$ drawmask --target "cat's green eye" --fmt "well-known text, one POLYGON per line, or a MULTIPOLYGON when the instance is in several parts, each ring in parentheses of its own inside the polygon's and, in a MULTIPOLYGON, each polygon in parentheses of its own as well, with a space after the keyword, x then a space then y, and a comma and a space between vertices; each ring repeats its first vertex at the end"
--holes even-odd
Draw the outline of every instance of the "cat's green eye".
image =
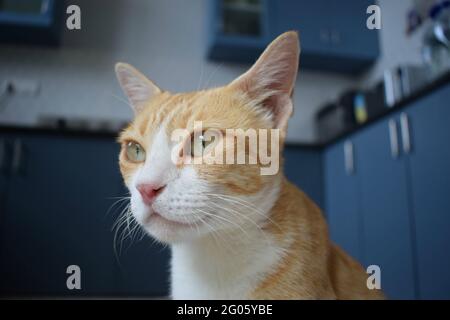
POLYGON ((146 155, 145 151, 140 144, 131 141, 127 143, 126 148, 126 154, 128 159, 132 162, 137 162, 137 163, 145 161, 146 155))
POLYGON ((204 135, 203 133, 200 135, 196 134, 192 134, 191 137, 191 156, 194 157, 202 157, 204 153, 205 149, 211 142, 206 140, 204 135))

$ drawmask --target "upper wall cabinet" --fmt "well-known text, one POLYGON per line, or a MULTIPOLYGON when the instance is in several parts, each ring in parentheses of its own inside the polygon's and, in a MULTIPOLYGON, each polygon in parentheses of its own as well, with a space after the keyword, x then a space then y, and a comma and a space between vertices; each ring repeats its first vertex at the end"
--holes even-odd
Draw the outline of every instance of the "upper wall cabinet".
POLYGON ((62 19, 64 12, 64 1, 58 0, 0 0, 0 42, 33 44, 52 45, 56 45, 59 43, 62 19))
POLYGON ((271 40, 283 32, 290 30, 298 30, 300 34, 302 50, 301 61, 302 68, 351 74, 357 74, 368 68, 377 58, 379 54, 378 31, 367 29, 366 22, 368 16, 366 12, 368 7, 374 1, 366 0, 351 0, 343 2, 319 0, 312 1, 300 0, 215 0, 210 2, 210 28, 211 32, 208 44, 208 57, 214 60, 221 60, 243 62, 253 62, 271 40))
POLYGON ((270 38, 268 8, 268 0, 214 0, 208 1, 209 11, 209 24, 208 29, 210 32, 208 40, 207 51, 208 58, 219 61, 228 61, 246 63, 252 63, 264 49, 269 42, 270 38))

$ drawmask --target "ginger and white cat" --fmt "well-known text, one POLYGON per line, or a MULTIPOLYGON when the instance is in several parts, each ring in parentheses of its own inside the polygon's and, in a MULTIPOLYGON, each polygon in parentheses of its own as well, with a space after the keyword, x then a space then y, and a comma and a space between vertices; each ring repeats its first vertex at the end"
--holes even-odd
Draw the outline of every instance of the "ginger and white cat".
MULTIPOLYGON (((281 170, 275 175, 260 175, 261 164, 235 164, 177 163, 173 161, 172 150, 179 150, 183 143, 171 139, 174 130, 182 128, 194 132, 194 121, 201 121, 204 129, 212 128, 222 131, 226 129, 279 129, 279 142, 282 147, 293 107, 291 99, 298 69, 300 49, 297 32, 286 32, 272 42, 250 70, 226 86, 197 92, 175 94, 161 89, 130 65, 120 63, 115 66, 118 79, 135 112, 135 119, 121 134, 119 140, 121 144, 120 166, 123 177, 131 195, 131 210, 134 217, 146 232, 159 241, 170 244, 172 252, 171 271, 172 297, 176 299, 375 299, 384 297, 380 291, 368 289, 366 285, 367 275, 361 266, 330 241, 326 223, 319 208, 301 191, 287 181, 281 170)), ((204 148, 206 144, 193 134, 185 139, 204 148)), ((231 150, 224 144, 224 153, 236 151, 231 150)), ((191 158, 204 155, 191 154, 191 158)))

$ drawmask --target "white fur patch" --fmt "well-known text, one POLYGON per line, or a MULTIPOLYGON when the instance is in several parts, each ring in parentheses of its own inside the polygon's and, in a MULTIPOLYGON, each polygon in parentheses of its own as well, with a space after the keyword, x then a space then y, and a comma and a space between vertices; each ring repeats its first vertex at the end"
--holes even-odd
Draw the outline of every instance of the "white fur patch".
MULTIPOLYGON (((251 223, 247 224, 240 224, 245 229, 220 230, 214 235, 208 235, 190 242, 172 244, 172 268, 171 272, 172 288, 172 298, 177 299, 248 299, 249 295, 267 275, 277 266, 283 255, 283 249, 276 244, 272 236, 251 223)), ((260 208, 261 212, 252 214, 250 209, 242 207, 242 213, 250 217, 262 214, 268 214, 278 196, 279 189, 277 183, 269 190, 264 190, 247 200, 260 208)))

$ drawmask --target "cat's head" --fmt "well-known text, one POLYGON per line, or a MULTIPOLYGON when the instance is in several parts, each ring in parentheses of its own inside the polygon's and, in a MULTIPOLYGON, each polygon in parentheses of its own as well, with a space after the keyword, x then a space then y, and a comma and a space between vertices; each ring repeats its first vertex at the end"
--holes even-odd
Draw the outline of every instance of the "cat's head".
POLYGON ((282 175, 279 170, 282 148, 289 118, 293 110, 291 98, 298 70, 299 48, 297 32, 287 32, 272 42, 250 70, 226 86, 197 92, 175 94, 161 89, 130 65, 120 63, 116 65, 116 72, 120 83, 135 113, 134 121, 121 133, 120 169, 131 196, 131 212, 138 223, 150 234, 158 240, 169 243, 184 241, 215 232, 256 228, 263 228, 269 219, 268 214, 278 195, 282 175))

